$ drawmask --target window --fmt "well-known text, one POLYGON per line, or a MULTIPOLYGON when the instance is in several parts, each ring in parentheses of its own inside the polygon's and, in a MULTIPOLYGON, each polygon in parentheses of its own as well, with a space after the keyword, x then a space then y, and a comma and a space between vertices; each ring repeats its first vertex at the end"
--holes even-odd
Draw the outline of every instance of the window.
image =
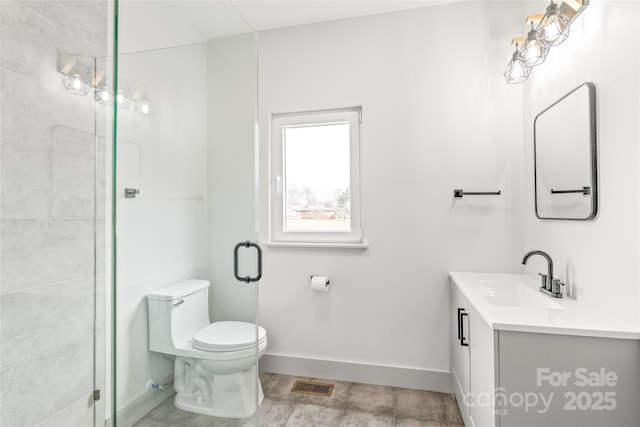
POLYGON ((271 132, 271 241, 276 242, 327 243, 363 243, 360 220, 359 158, 361 108, 347 109, 273 115, 271 132))

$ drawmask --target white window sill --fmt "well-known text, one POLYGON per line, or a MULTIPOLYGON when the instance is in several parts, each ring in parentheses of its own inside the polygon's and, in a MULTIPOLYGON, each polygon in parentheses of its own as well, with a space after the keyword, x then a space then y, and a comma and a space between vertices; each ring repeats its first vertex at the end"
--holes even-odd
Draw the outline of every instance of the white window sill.
POLYGON ((365 242, 366 243, 327 243, 305 242, 268 242, 261 244, 267 247, 282 248, 321 248, 344 249, 359 249, 363 250, 368 248, 369 244, 365 242))

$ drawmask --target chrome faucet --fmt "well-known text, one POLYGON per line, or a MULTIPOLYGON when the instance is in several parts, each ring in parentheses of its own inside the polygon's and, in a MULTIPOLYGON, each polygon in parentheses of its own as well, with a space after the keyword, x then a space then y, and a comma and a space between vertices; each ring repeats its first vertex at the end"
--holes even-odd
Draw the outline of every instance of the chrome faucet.
POLYGON ((548 273, 546 274, 538 273, 541 277, 541 282, 540 291, 554 298, 563 298, 562 287, 566 285, 558 279, 553 279, 553 262, 550 256, 543 251, 535 250, 525 254, 522 260, 522 264, 525 265, 530 257, 534 255, 540 255, 546 259, 548 266, 548 273))

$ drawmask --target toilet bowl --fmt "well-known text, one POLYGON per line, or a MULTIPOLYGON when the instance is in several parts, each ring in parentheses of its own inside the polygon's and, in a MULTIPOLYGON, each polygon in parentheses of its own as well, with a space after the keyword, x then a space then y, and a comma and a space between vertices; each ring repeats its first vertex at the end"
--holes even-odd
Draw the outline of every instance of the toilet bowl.
POLYGON ((210 323, 208 305, 209 281, 192 279, 155 291, 147 296, 149 311, 149 347, 151 351, 175 356, 174 371, 175 406, 184 410, 223 418, 246 418, 252 415, 264 396, 256 371, 257 361, 265 351, 267 344, 266 330, 249 322, 223 321, 210 323))

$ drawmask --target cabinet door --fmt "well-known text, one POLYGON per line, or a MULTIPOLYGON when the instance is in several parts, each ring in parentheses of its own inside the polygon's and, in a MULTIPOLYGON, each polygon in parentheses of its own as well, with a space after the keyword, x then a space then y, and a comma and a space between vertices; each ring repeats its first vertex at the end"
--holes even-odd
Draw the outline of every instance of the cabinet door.
POLYGON ((469 320, 470 378, 471 406, 470 414, 474 427, 491 427, 496 425, 495 401, 494 397, 495 385, 494 333, 492 329, 473 308, 469 306, 469 320))
POLYGON ((470 391, 470 360, 469 347, 464 345, 466 342, 462 340, 461 334, 468 337, 469 332, 468 323, 462 313, 468 313, 468 305, 465 299, 453 285, 451 288, 451 341, 453 388, 458 404, 464 418, 469 420, 469 410, 467 398, 470 391))

